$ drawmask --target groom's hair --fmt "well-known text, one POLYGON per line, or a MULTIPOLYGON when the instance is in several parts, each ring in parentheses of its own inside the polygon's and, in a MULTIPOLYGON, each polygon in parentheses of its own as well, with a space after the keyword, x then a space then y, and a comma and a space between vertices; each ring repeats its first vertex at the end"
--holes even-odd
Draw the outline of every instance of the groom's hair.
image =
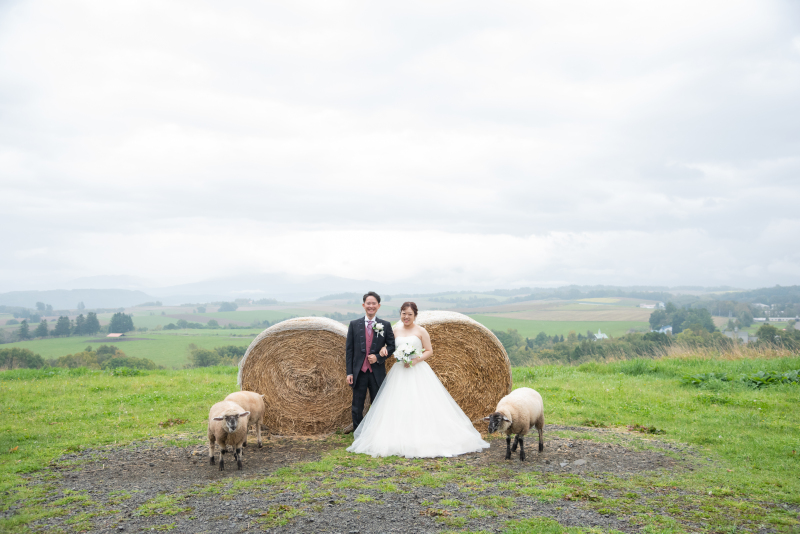
POLYGON ((380 305, 381 299, 381 298, 377 293, 373 291, 370 291, 363 295, 362 303, 364 303, 365 302, 367 298, 371 296, 375 298, 380 305))

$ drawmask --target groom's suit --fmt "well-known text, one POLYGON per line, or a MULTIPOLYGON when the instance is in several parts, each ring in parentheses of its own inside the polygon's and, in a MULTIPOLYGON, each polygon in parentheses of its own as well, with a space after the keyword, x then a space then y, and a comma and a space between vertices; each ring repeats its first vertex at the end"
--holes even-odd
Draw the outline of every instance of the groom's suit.
POLYGON ((363 418, 363 410, 367 392, 369 392, 371 402, 374 402, 379 389, 386 375, 385 363, 386 357, 382 357, 379 353, 382 347, 386 346, 389 357, 395 352, 395 339, 390 323, 375 317, 373 324, 383 324, 383 336, 373 331, 371 347, 367 347, 367 329, 364 316, 350 322, 346 340, 346 375, 353 375, 353 396, 352 409, 353 429, 357 428, 363 418), (377 360, 374 364, 365 365, 365 360, 369 354, 375 355, 377 360), (368 368, 365 372, 361 368, 368 368))

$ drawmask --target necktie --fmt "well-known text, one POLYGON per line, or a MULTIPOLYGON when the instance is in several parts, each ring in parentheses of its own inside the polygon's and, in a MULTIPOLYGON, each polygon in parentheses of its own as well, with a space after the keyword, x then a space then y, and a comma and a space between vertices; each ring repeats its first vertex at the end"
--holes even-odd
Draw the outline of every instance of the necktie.
POLYGON ((366 340, 366 353, 364 361, 361 368, 362 372, 372 371, 368 358, 370 351, 374 333, 372 329, 372 325, 374 321, 369 320, 367 323, 365 332, 366 340))

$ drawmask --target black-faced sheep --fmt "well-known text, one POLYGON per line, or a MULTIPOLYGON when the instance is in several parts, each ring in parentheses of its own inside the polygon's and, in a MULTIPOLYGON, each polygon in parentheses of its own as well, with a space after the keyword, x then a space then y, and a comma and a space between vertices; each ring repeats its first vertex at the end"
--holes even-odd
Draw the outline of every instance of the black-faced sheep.
POLYGON ((249 413, 236 403, 228 401, 223 401, 215 404, 210 408, 208 426, 209 456, 211 465, 215 464, 215 444, 219 445, 221 450, 219 466, 220 470, 224 470, 224 456, 227 446, 231 445, 234 451, 234 457, 237 461, 238 469, 242 470, 242 446, 247 434, 248 419, 249 413))
POLYGON ((511 459, 511 452, 515 452, 518 444, 520 448, 520 460, 525 461, 523 438, 533 425, 537 428, 539 436, 539 452, 543 452, 543 429, 544 425, 543 402, 541 395, 533 389, 523 387, 513 391, 499 401, 495 412, 483 419, 489 423, 488 432, 492 433, 496 431, 507 433, 507 443, 506 460, 511 459), (511 445, 511 433, 516 435, 513 447, 511 445))
MULTIPOLYGON (((249 391, 240 391, 229 394, 224 400, 234 402, 249 412, 248 422, 255 425, 258 447, 262 448, 261 423, 265 414, 266 408, 262 395, 249 391)), ((247 435, 245 439, 243 446, 247 447, 247 435)))

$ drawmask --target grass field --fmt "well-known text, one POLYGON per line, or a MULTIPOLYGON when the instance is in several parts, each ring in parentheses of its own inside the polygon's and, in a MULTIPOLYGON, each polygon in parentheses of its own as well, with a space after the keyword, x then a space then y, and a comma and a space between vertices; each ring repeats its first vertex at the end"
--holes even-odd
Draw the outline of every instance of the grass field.
POLYGON ((142 358, 147 358, 162 366, 169 368, 181 368, 188 362, 189 345, 194 344, 199 347, 209 349, 224 345, 248 346, 261 330, 234 330, 221 329, 217 330, 176 330, 165 332, 131 332, 129 337, 148 338, 143 340, 122 341, 95 337, 74 337, 32 340, 1 345, 2 348, 20 347, 29 349, 47 359, 54 358, 83 351, 89 344, 95 349, 102 344, 115 345, 127 355, 142 358))
POLYGON ((511 329, 516 329, 522 337, 535 338, 538 333, 544 332, 548 335, 567 335, 571 330, 585 335, 588 330, 597 333, 598 329, 609 336, 619 336, 625 334, 631 329, 638 329, 638 331, 649 331, 649 323, 645 322, 623 321, 537 321, 475 314, 470 317, 490 329, 504 331, 511 329))
MULTIPOLYGON (((368 456, 343 454, 343 448, 353 440, 351 436, 317 463, 285 466, 281 476, 297 484, 316 470, 336 471, 338 477, 363 477, 366 469, 379 475, 384 466, 425 472, 419 483, 438 477, 454 485, 464 500, 480 485, 499 484, 512 495, 541 495, 542 499, 566 499, 565 494, 596 496, 578 500, 579 507, 632 520, 646 533, 749 532, 768 528, 778 532, 797 532, 800 527, 797 512, 773 505, 767 511, 762 503, 800 503, 800 409, 800 386, 785 385, 753 390, 738 382, 709 381, 703 388, 681 385, 680 377, 686 374, 721 372, 734 376, 757 371, 783 371, 800 368, 800 358, 731 360, 689 357, 657 360, 637 360, 607 364, 590 363, 577 367, 551 366, 513 369, 514 387, 534 387, 544 395, 547 424, 606 426, 616 428, 637 424, 665 431, 658 439, 694 446, 701 461, 694 470, 652 473, 626 477, 604 475, 586 480, 570 475, 551 477, 506 477, 501 465, 490 469, 464 464, 424 471, 432 462, 399 458, 373 459, 368 456)), ((173 417, 186 420, 180 431, 204 435, 208 406, 235 388, 236 371, 233 367, 148 372, 140 376, 114 376, 107 371, 63 370, 20 370, 0 372, 0 492, 3 496, 0 511, 17 510, 12 515, 0 514, 0 532, 22 532, 34 519, 64 514, 69 507, 81 506, 79 499, 50 502, 47 485, 33 485, 26 478, 66 452, 112 444, 122 445, 136 439, 174 434, 175 430, 157 425, 173 417)), ((453 499, 452 506, 461 526, 469 526, 469 510, 453 499)), ((571 434, 576 439, 614 439, 612 434, 602 438, 578 431, 571 434)), ((516 532, 565 532, 555 525, 552 530, 512 530, 516 532)), ((512 497, 504 514, 510 519, 514 517, 512 497)), ((47 481, 57 481, 61 474, 53 471, 47 481)))

